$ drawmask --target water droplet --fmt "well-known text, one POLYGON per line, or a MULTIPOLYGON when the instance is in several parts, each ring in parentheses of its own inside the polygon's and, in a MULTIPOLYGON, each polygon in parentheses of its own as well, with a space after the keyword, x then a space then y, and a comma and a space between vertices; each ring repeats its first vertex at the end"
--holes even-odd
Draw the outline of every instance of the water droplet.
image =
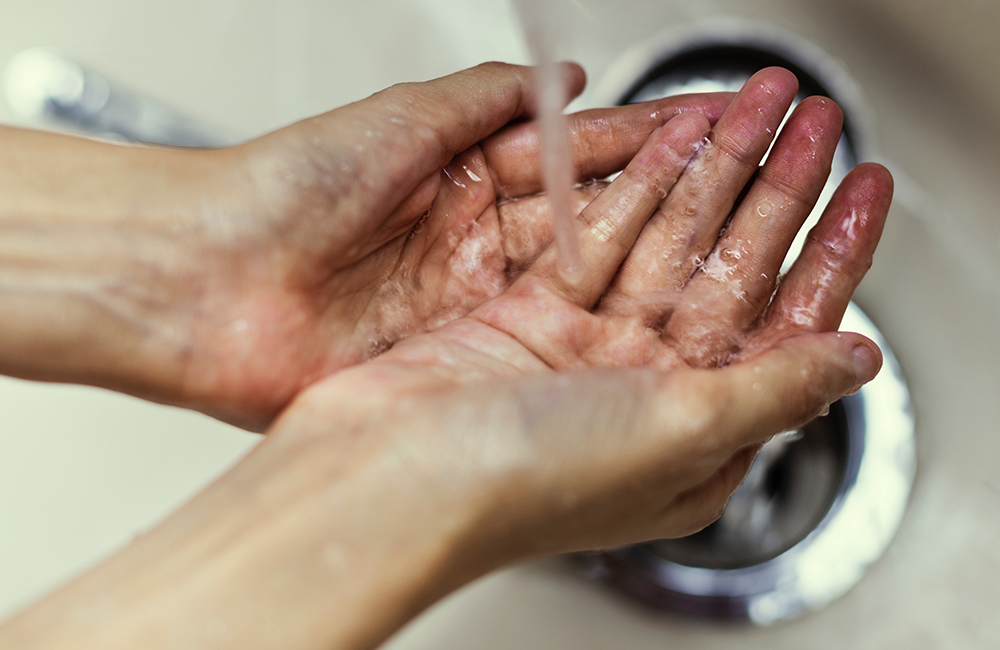
POLYGON ((452 174, 448 168, 445 168, 443 171, 447 178, 455 185, 464 189, 468 186, 462 182, 452 174))
POLYGON ((470 169, 468 167, 463 165, 463 169, 472 181, 477 182, 481 182, 483 179, 476 174, 470 169))
POLYGON ((800 428, 795 430, 787 431, 781 434, 782 438, 787 442, 795 442, 800 440, 804 438, 804 433, 800 428))
POLYGON ((666 190, 662 188, 658 188, 657 193, 659 197, 661 200, 666 198, 668 194, 666 190))
POLYGON ((819 417, 825 417, 829 415, 830 413, 830 405, 826 405, 819 413, 819 417))

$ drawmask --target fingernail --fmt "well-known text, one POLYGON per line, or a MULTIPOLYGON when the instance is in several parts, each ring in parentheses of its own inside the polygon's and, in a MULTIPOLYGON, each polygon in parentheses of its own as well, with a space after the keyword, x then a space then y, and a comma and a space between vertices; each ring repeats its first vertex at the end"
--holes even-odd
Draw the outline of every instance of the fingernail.
POLYGON ((866 345, 857 345, 853 351, 853 358, 856 376, 856 382, 855 387, 851 392, 855 392, 863 385, 874 379, 880 368, 880 362, 874 353, 866 345))

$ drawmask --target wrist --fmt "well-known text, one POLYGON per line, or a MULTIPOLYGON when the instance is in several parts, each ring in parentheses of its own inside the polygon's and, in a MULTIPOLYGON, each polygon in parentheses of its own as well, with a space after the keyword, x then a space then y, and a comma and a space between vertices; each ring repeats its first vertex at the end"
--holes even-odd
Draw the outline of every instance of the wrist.
POLYGON ((214 187, 214 153, 124 147, 40 133, 0 129, 5 152, 0 152, 0 281, 6 290, 0 298, 5 317, 0 325, 0 372, 31 379, 93 384, 168 401, 169 386, 181 372, 177 362, 190 348, 184 304, 192 302, 192 290, 200 286, 198 241, 203 240, 201 219, 214 187))

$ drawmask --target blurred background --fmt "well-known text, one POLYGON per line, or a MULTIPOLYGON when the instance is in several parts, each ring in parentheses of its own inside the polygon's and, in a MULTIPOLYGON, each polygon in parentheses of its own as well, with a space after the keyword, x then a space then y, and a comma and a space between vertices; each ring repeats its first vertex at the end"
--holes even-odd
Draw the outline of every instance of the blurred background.
MULTIPOLYGON (((1000 44, 1000 5, 994 0, 621 0, 566 0, 564 56, 584 64, 592 82, 574 109, 616 102, 644 71, 649 53, 716 26, 763 25, 810 44, 850 80, 852 107, 866 139, 859 156, 888 164, 897 180, 897 198, 874 266, 856 298, 896 352, 916 410, 919 471, 903 524, 889 549, 852 591, 822 611, 770 628, 697 620, 639 605, 560 558, 534 562, 491 575, 436 606, 388 644, 395 650, 423 648, 764 648, 1000 648, 1000 493, 1000 430, 995 406, 1000 396, 1000 349, 995 336, 1000 308, 1000 44)), ((0 66, 29 48, 50 47, 143 95, 160 100, 227 140, 242 140, 364 97, 393 83, 433 78, 488 60, 529 62, 516 15, 503 0, 176 0, 168 4, 142 0, 7 0, 0 10, 0 66)), ((259 439, 208 418, 88 388, 40 385, 0 378, 0 618, 4 618, 119 548, 175 508, 246 453, 259 439)), ((43 126, 9 99, 0 103, 0 123, 43 126)))

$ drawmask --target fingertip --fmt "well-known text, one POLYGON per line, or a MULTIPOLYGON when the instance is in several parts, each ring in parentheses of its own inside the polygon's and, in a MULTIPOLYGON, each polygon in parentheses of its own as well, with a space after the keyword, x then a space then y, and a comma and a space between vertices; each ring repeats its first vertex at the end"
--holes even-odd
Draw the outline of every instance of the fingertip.
POLYGON ((699 112, 691 110, 686 110, 681 112, 668 123, 677 121, 681 124, 702 136, 707 134, 711 130, 712 126, 708 118, 699 112))
POLYGON ((570 61, 564 61, 559 64, 562 69, 562 73, 565 80, 567 92, 567 104, 578 97, 585 90, 587 83, 587 75, 585 70, 580 64, 570 61))
POLYGON ((794 97, 799 88, 799 82, 795 74, 787 69, 780 67, 768 67, 757 72, 747 82, 745 87, 750 88, 756 85, 767 94, 787 95, 794 97))
POLYGON ((800 114, 808 112, 811 118, 821 122, 829 128, 834 128, 838 130, 842 130, 844 119, 843 111, 837 102, 828 97, 818 95, 814 95, 803 100, 796 108, 796 114, 800 114))
POLYGON ((884 357, 880 348, 874 341, 862 335, 855 333, 842 333, 837 333, 837 337, 842 340, 847 339, 847 343, 851 346, 851 356, 854 372, 854 384, 846 394, 854 394, 864 385, 873 380, 879 374, 884 362, 884 357))
POLYGON ((634 105, 653 108, 648 114, 649 118, 662 124, 685 112, 696 112, 706 117, 710 124, 714 125, 732 103, 738 93, 726 92, 717 92, 717 93, 673 95, 664 98, 634 105))
POLYGON ((887 205, 892 196, 894 185, 894 180, 889 170, 879 163, 867 162, 858 165, 850 171, 842 184, 851 189, 852 196, 869 203, 879 203, 887 205))
MULTIPOLYGON (((707 134, 711 131, 711 126, 705 117, 695 112, 684 112, 651 132, 644 146, 629 165, 630 171, 640 171, 645 176, 654 178, 662 176, 663 167, 674 167, 679 175, 691 157, 695 155, 707 134)), ((668 184, 672 186, 677 177, 672 177, 668 184)))
POLYGON ((856 166, 852 171, 862 178, 858 183, 866 187, 868 196, 884 196, 891 199, 894 189, 894 179, 890 171, 884 166, 880 164, 872 162, 866 162, 856 166))
POLYGON ((706 136, 711 132, 712 126, 708 119, 700 113, 692 111, 684 111, 654 131, 663 134, 671 141, 673 146, 686 146, 690 148, 689 154, 694 154, 706 136))
POLYGON ((856 385, 865 384, 874 379, 881 367, 881 361, 880 356, 876 355, 868 345, 858 345, 853 349, 852 353, 855 371, 856 385))

